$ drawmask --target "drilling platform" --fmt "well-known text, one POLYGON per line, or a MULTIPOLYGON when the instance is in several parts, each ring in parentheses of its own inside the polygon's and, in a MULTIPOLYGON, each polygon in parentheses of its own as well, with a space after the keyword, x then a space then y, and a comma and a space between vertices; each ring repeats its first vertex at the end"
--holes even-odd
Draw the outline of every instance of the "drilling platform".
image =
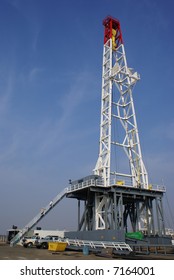
POLYGON ((142 232, 148 236, 165 236, 165 230, 162 200, 165 189, 163 186, 156 186, 149 184, 147 171, 143 162, 137 123, 132 92, 136 83, 140 78, 139 74, 127 66, 127 62, 120 24, 118 20, 109 16, 103 20, 104 30, 103 62, 102 69, 101 119, 100 126, 99 156, 94 171, 94 175, 82 179, 71 183, 71 191, 66 196, 78 199, 78 215, 79 219, 77 237, 100 238, 116 240, 124 240, 125 232, 142 232), (80 220, 80 202, 84 200, 84 209, 80 220), (119 168, 118 162, 119 158, 124 164, 119 168))
POLYGON ((169 242, 165 232, 163 205, 163 196, 166 190, 164 186, 149 184, 148 179, 148 174, 143 161, 139 135, 133 98, 133 90, 136 84, 140 79, 139 74, 127 65, 126 54, 119 20, 109 16, 103 20, 104 32, 102 75, 101 110, 99 147, 99 155, 94 169, 89 176, 73 181, 44 208, 44 212, 37 215, 11 240, 12 247, 49 212, 56 206, 61 199, 65 197, 76 199, 78 204, 77 216, 78 218, 78 227, 75 231, 67 232, 67 238, 84 240, 125 242, 126 238, 134 234, 142 234, 145 240, 155 244, 169 242))

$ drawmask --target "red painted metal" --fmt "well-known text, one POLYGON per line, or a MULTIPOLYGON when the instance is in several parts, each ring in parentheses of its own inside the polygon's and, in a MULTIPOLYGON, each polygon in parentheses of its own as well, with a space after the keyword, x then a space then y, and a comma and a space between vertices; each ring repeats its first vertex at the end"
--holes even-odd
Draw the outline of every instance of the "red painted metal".
POLYGON ((116 32, 115 42, 117 47, 121 44, 123 43, 122 34, 119 20, 116 19, 110 16, 106 17, 103 21, 103 24, 105 28, 104 33, 104 44, 110 39, 112 38, 112 30, 113 28, 116 32))

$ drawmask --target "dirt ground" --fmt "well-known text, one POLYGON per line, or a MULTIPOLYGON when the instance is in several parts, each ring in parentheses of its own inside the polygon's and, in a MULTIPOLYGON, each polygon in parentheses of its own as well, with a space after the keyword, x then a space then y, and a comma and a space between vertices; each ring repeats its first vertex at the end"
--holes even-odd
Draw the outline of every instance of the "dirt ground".
POLYGON ((52 252, 45 249, 29 248, 25 248, 21 246, 10 247, 8 244, 2 244, 4 245, 0 245, 0 260, 74 260, 78 259, 85 260, 102 259, 99 257, 95 256, 95 254, 83 255, 83 253, 81 252, 72 251, 56 252, 52 252))
POLYGON ((69 251, 67 250, 63 252, 52 252, 44 249, 30 248, 25 248, 21 246, 10 247, 8 244, 0 244, 0 260, 78 260, 76 259, 83 260, 105 260, 112 259, 112 260, 116 258, 119 259, 128 259, 147 260, 147 259, 154 260, 152 259, 160 260, 158 259, 165 260, 174 260, 174 254, 166 255, 163 254, 161 255, 152 254, 148 255, 124 256, 114 256, 110 254, 96 255, 95 253, 91 253, 88 255, 84 255, 83 252, 75 251, 69 251))

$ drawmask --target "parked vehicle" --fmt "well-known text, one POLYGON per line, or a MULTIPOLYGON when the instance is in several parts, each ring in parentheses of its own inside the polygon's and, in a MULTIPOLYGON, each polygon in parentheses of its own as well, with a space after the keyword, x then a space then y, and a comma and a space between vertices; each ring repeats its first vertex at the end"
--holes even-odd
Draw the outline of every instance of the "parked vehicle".
POLYGON ((20 228, 19 230, 18 227, 14 225, 13 224, 12 228, 7 230, 7 243, 11 243, 10 242, 15 236, 16 235, 20 232, 20 228))
POLYGON ((27 247, 31 247, 35 246, 35 242, 40 239, 40 237, 36 235, 35 235, 31 237, 24 237, 22 240, 22 245, 27 248, 27 247))
POLYGON ((44 238, 39 239, 35 241, 35 244, 36 248, 40 249, 40 248, 44 249, 48 249, 48 243, 50 242, 59 240, 60 238, 59 236, 55 236, 49 235, 44 238))

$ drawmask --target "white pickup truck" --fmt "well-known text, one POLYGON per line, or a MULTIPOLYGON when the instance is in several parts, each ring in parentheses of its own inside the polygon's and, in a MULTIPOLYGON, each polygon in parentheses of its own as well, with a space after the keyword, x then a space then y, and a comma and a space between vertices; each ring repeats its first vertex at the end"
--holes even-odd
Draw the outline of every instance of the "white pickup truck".
POLYGON ((36 240, 39 240, 41 238, 37 235, 33 235, 35 236, 28 237, 24 237, 22 240, 22 245, 27 248, 28 247, 34 247, 35 245, 36 240))
POLYGON ((37 239, 35 243, 36 248, 40 249, 40 248, 44 249, 48 249, 48 243, 53 241, 57 241, 61 238, 59 236, 49 235, 44 238, 38 239, 37 239))

